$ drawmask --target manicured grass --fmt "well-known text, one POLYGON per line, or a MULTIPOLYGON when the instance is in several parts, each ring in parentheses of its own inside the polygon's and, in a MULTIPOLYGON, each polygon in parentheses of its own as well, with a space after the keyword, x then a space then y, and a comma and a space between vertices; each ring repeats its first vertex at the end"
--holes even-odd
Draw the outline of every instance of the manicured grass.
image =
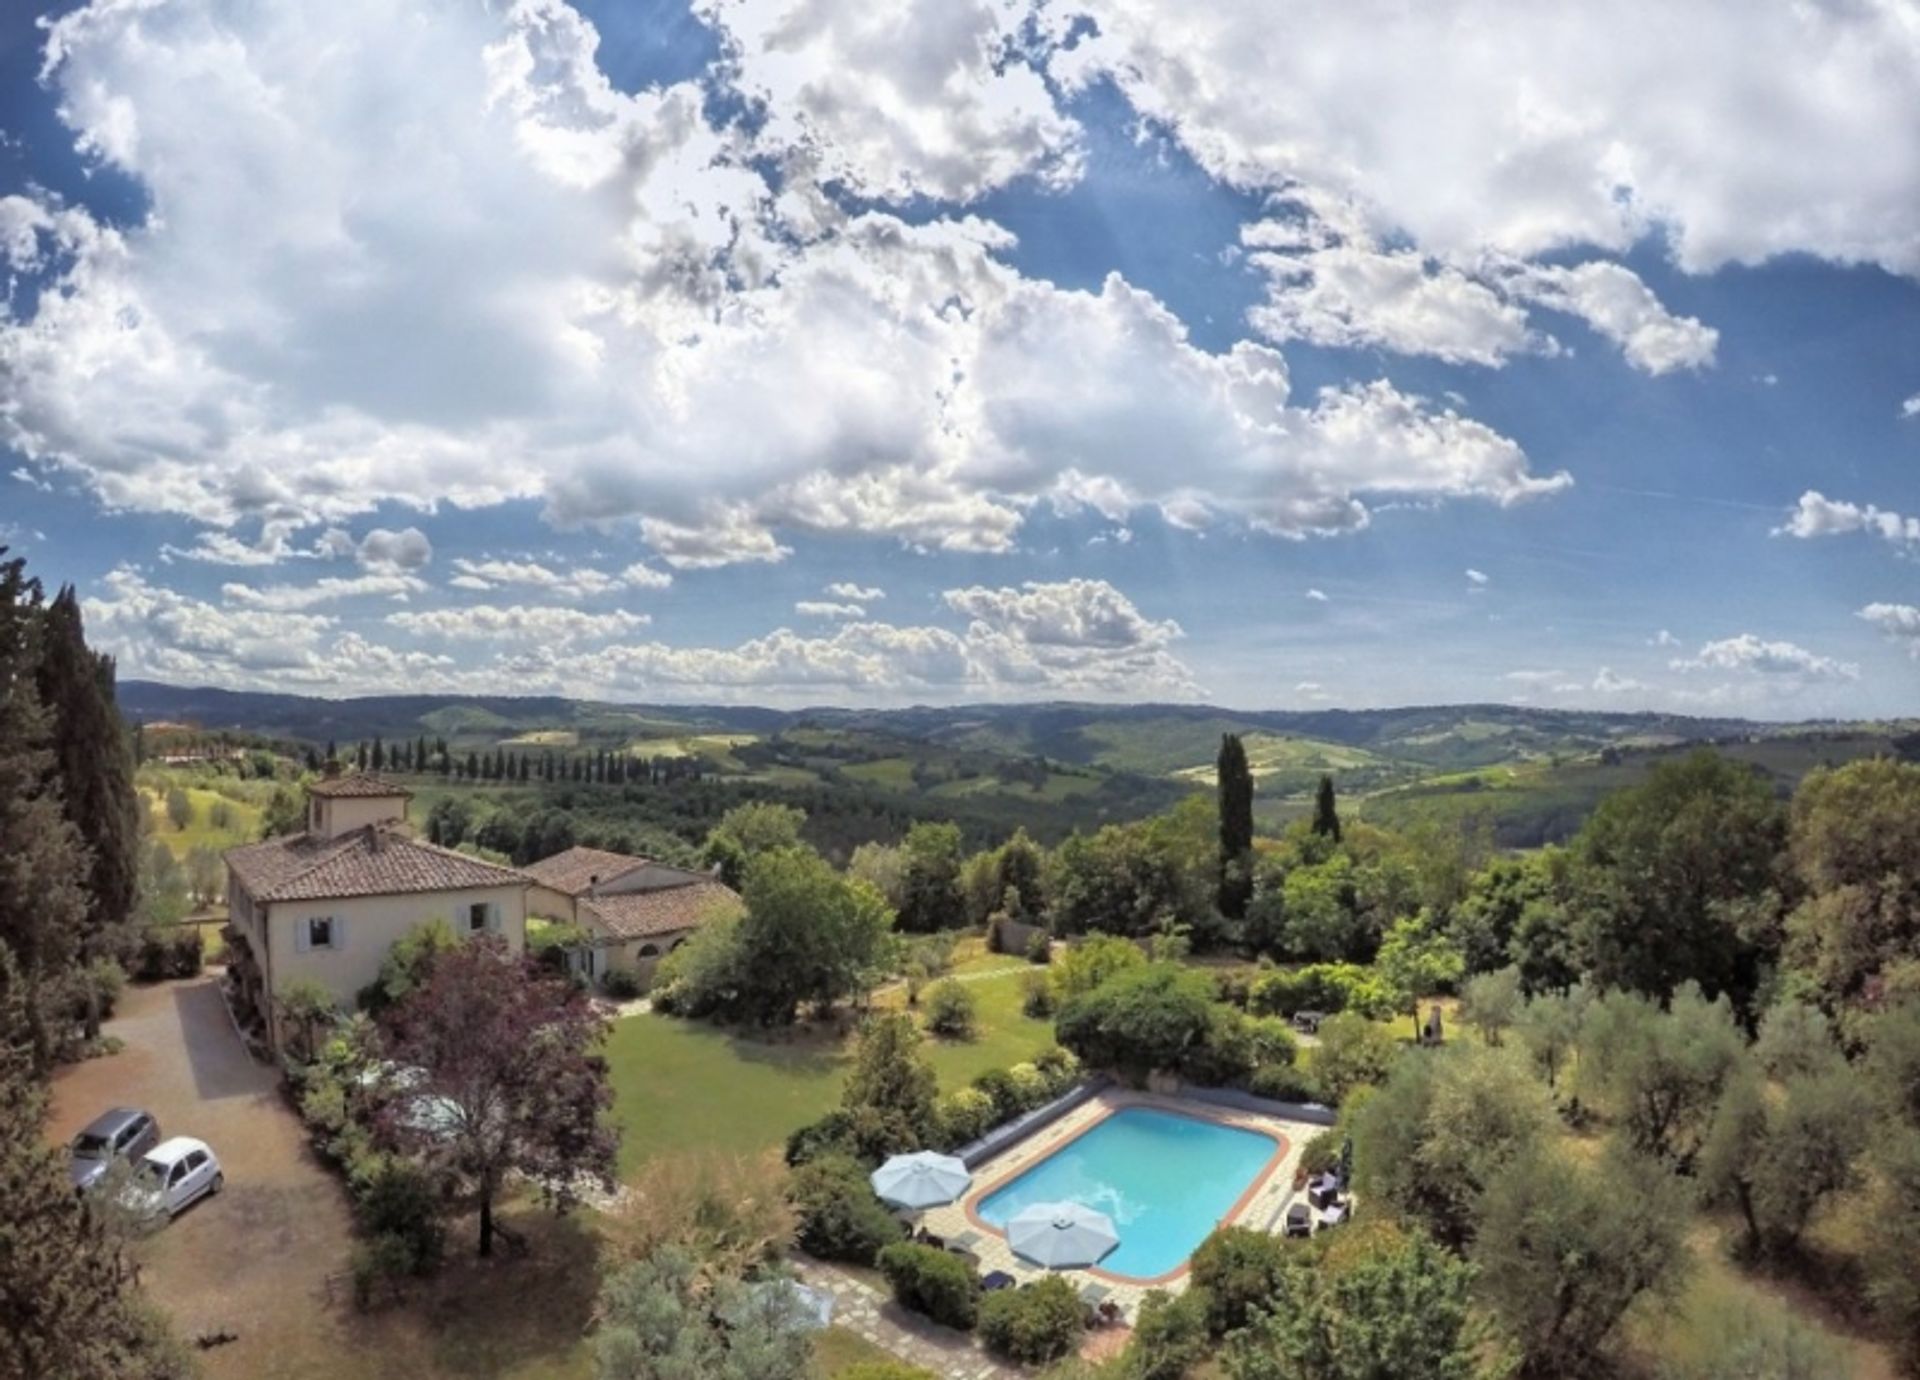
POLYGON ((849 1329, 835 1324, 815 1336, 814 1357, 816 1373, 824 1380, 830 1380, 858 1364, 888 1362, 898 1364, 900 1359, 849 1329))
MULTIPOLYGON (((684 1150, 747 1155, 779 1144, 793 1131, 836 1106, 850 1065, 851 1037, 814 1027, 765 1034, 732 1032, 701 1022, 648 1014, 617 1021, 606 1048, 615 1094, 613 1117, 622 1127, 621 1172, 628 1177, 651 1157, 684 1150)), ((1020 965, 1003 976, 968 983, 979 1004, 980 1034, 971 1042, 928 1041, 924 1048, 945 1089, 961 1086, 985 1070, 1027 1060, 1052 1043, 1051 1025, 1020 1013, 1020 965)), ((904 1001, 903 992, 879 1000, 881 1005, 904 1001)))

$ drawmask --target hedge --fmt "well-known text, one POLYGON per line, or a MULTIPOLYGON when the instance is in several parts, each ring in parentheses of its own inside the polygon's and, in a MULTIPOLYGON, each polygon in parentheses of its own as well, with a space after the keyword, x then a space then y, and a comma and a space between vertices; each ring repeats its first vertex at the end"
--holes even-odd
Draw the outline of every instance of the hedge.
POLYGON ((983 1342, 991 1352, 1022 1364, 1039 1365, 1058 1359, 1075 1349, 1085 1325, 1085 1310, 1072 1286, 1059 1275, 1049 1275, 1035 1283, 986 1295, 979 1308, 979 1327, 983 1342))
POLYGON ((971 1331, 979 1315, 980 1283, 971 1266, 961 1257, 933 1247, 912 1243, 898 1243, 887 1247, 879 1253, 878 1264, 900 1305, 949 1327, 971 1331))
POLYGON ((792 1176, 788 1195, 798 1216, 798 1241, 801 1247, 816 1258, 871 1266, 881 1250, 904 1239, 903 1228, 874 1193, 863 1168, 851 1158, 836 1152, 802 1165, 792 1176))

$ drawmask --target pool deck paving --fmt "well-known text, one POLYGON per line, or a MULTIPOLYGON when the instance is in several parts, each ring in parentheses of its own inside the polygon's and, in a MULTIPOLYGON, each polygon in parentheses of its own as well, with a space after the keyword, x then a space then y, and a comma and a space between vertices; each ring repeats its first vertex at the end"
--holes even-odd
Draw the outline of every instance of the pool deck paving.
MULTIPOLYGON (((1276 1230, 1287 1205, 1294 1197, 1293 1181, 1302 1145, 1323 1128, 1257 1113, 1194 1102, 1162 1094, 1109 1090, 975 1169, 973 1186, 957 1202, 925 1210, 917 1216, 917 1225, 972 1254, 982 1274, 1001 1270, 1020 1283, 1029 1283, 1050 1272, 1015 1256, 1001 1233, 980 1223, 968 1210, 993 1190, 1044 1159, 1115 1112, 1128 1107, 1149 1107, 1280 1137, 1283 1149, 1219 1225, 1236 1224, 1264 1231, 1276 1230)), ((1171 1276, 1151 1281, 1132 1280, 1095 1269, 1060 1270, 1090 1305, 1111 1300, 1131 1322, 1145 1294, 1153 1287, 1177 1294, 1188 1286, 1185 1266, 1171 1276)))

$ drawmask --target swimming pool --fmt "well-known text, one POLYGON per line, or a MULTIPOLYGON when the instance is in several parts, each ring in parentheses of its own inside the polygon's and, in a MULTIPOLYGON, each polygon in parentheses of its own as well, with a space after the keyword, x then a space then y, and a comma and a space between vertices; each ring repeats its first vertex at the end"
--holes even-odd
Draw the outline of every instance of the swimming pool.
POLYGON ((1121 1243, 1098 1264, 1103 1271, 1137 1280, 1156 1279, 1178 1270, 1282 1148, 1275 1136, 1151 1107, 1127 1107, 1113 1113, 1011 1181, 981 1198, 972 1209, 979 1219, 999 1230, 1024 1207, 1039 1202, 1072 1201, 1107 1214, 1115 1224, 1121 1243))

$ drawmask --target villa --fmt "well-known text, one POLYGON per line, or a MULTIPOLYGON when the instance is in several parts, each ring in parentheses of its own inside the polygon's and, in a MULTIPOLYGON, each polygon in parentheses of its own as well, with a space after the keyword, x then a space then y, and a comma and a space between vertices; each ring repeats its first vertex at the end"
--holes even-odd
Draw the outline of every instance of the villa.
POLYGON ((276 999, 297 981, 317 981, 342 1007, 352 1007, 357 993, 375 980, 391 945, 420 923, 441 919, 459 936, 496 934, 516 953, 524 947, 529 877, 514 869, 413 839, 405 824, 410 792, 375 774, 327 776, 309 785, 306 831, 227 850, 229 920, 225 935, 240 1017, 277 1049, 280 1038, 276 999))
POLYGON ((738 904, 738 895, 714 876, 631 855, 576 846, 524 868, 533 885, 528 897, 529 915, 574 926, 586 934, 586 943, 570 952, 570 963, 577 976, 598 982, 614 971, 630 971, 642 988, 650 982, 660 959, 684 942, 707 917, 738 904))

